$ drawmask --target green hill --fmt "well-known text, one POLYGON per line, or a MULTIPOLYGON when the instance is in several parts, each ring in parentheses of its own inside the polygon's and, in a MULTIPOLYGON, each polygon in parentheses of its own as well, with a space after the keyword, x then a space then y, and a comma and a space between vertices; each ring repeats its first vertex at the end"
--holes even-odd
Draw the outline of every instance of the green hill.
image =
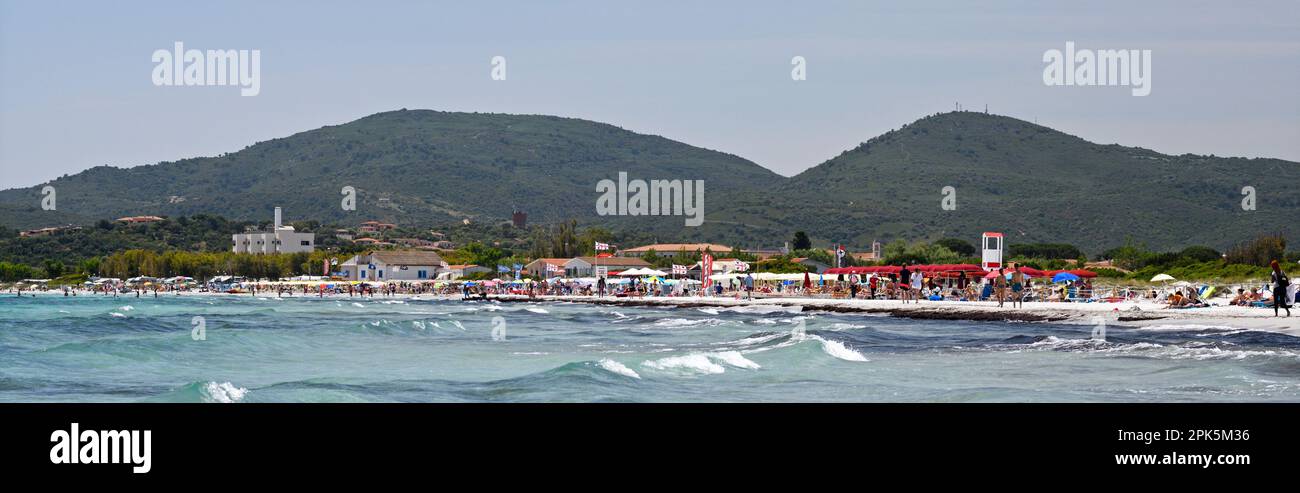
POLYGON ((1201 244, 1222 248, 1258 234, 1280 232, 1295 239, 1300 201, 1300 164, 1283 160, 1164 155, 1140 148, 1095 144, 1061 132, 1013 118, 969 112, 932 115, 870 140, 790 179, 739 157, 589 121, 559 117, 400 110, 271 140, 226 155, 127 168, 98 167, 50 182, 58 189, 58 214, 39 211, 39 187, 0 191, 0 226, 29 228, 144 214, 176 216, 214 213, 233 220, 266 221, 274 206, 284 206, 287 221, 308 220, 349 225, 372 219, 415 225, 503 221, 515 207, 528 212, 531 225, 572 218, 618 231, 627 237, 666 241, 715 241, 752 247, 781 245, 800 229, 817 240, 863 247, 876 240, 958 237, 974 242, 982 231, 1004 231, 1012 242, 1074 243, 1090 255, 1123 243, 1125 236, 1159 249, 1201 244), (685 228, 682 217, 597 217, 595 183, 623 171, 640 179, 698 179, 706 181, 705 225, 685 228), (347 212, 339 206, 344 185, 358 190, 357 211, 347 212), (1241 210, 1242 186, 1256 187, 1258 211, 1241 210), (955 188, 957 210, 941 210, 942 188, 955 188))
POLYGON ((1280 232, 1295 239, 1300 209, 1300 163, 1271 159, 1225 158, 1189 155, 1171 156, 1140 148, 1095 144, 1055 130, 1012 118, 973 112, 954 112, 927 117, 876 138, 785 181, 775 192, 715 210, 721 218, 742 219, 758 227, 789 231, 802 228, 818 239, 864 246, 874 240, 937 238, 952 236, 975 242, 983 231, 1005 232, 1009 242, 1073 243, 1091 254, 1122 244, 1126 235, 1157 249, 1207 244, 1221 249, 1263 233, 1280 232), (1243 186, 1256 187, 1257 211, 1242 211, 1243 186), (955 188, 956 210, 942 210, 943 187, 955 188), (767 210, 784 211, 764 219, 767 210))
MULTIPOLYGON (((308 219, 352 225, 371 219, 409 224, 436 224, 463 220, 492 221, 508 218, 515 206, 527 212, 531 223, 552 222, 572 218, 595 219, 595 183, 627 171, 629 179, 702 179, 711 200, 724 200, 727 194, 779 181, 780 176, 740 157, 694 147, 660 137, 634 133, 611 125, 561 117, 401 110, 377 114, 338 126, 330 126, 260 143, 226 155, 127 168, 98 167, 50 182, 56 187, 59 212, 99 219, 131 215, 189 215, 213 213, 235 220, 267 220, 274 206, 284 206, 286 220, 308 219), (341 188, 353 186, 358 194, 356 211, 343 211, 341 188)), ((21 208, 39 205, 39 187, 0 192, 0 206, 21 208)), ((8 227, 28 228, 47 225, 45 216, 26 214, 0 221, 8 227)), ((683 218, 640 217, 636 222, 682 229, 683 218)))

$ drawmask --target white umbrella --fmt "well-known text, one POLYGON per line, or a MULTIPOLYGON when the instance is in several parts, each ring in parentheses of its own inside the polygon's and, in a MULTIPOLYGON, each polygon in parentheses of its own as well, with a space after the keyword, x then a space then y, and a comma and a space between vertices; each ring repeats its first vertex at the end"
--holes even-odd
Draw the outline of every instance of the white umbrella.
POLYGON ((1175 281, 1175 278, 1167 274, 1162 273, 1155 276, 1151 279, 1151 282, 1170 281, 1175 281))

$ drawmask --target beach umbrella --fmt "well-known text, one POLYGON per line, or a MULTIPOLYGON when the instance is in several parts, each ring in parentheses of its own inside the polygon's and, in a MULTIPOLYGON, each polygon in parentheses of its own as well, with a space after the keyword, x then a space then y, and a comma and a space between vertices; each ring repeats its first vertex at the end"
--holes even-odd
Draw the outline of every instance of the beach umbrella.
POLYGON ((1165 273, 1162 273, 1155 276, 1151 279, 1151 282, 1162 282, 1175 281, 1175 278, 1165 273))
POLYGON ((1054 283, 1058 282, 1079 280, 1079 276, 1068 272, 1060 272, 1053 276, 1052 281, 1054 283))
POLYGON ((803 278, 803 287, 806 289, 811 287, 811 281, 808 272, 805 272, 803 278))

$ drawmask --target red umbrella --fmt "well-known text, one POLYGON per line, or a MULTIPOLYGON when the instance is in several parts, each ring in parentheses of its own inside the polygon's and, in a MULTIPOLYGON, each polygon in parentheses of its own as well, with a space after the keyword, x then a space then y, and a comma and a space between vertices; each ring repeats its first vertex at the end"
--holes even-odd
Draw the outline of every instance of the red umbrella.
POLYGON ((805 272, 804 275, 803 285, 804 289, 807 289, 811 287, 811 281, 808 272, 805 272))
POLYGON ((1055 273, 1050 273, 1030 267, 1018 267, 1019 271, 1023 274, 1032 277, 1051 277, 1055 273))

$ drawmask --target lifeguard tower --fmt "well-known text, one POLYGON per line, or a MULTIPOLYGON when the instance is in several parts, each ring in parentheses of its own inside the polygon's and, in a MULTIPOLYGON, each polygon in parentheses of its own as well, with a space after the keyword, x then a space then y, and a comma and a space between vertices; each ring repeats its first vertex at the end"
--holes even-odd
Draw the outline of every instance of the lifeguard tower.
POLYGON ((1002 266, 1003 251, 1004 243, 1002 233, 994 232, 986 232, 982 234, 981 244, 982 252, 982 268, 987 271, 991 271, 997 269, 1002 266))

